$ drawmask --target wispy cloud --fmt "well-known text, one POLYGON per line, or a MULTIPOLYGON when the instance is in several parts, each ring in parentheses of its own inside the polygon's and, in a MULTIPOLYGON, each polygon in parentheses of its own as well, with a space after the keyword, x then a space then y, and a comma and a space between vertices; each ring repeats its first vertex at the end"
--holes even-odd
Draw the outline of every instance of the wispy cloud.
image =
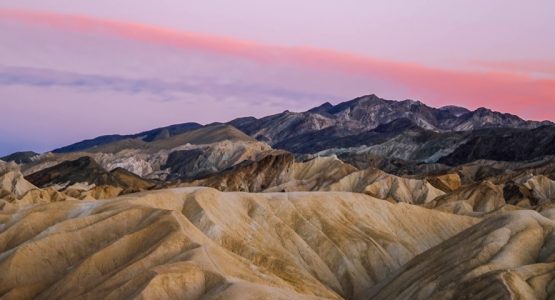
POLYGON ((536 75, 551 77, 551 78, 555 77, 555 57, 552 61, 539 61, 535 60, 521 61, 474 61, 470 62, 471 64, 488 69, 493 70, 501 70, 511 72, 524 73, 528 73, 536 75))
POLYGON ((174 81, 151 78, 138 79, 94 74, 82 74, 74 72, 61 71, 37 68, 0 66, 0 85, 24 85, 39 87, 63 87, 92 92, 102 90, 108 90, 116 92, 132 94, 143 93, 162 96, 160 99, 167 101, 176 101, 170 94, 180 93, 208 94, 214 96, 239 95, 247 97, 266 95, 274 95, 278 97, 295 99, 316 98, 324 99, 331 96, 318 93, 309 93, 269 86, 251 84, 235 81, 221 82, 216 78, 197 77, 183 78, 179 81, 174 81))

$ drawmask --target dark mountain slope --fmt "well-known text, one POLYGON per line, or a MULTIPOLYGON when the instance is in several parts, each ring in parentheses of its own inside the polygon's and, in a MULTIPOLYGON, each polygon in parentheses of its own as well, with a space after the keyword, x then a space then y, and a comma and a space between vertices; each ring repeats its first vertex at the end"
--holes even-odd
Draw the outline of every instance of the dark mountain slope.
POLYGON ((329 117, 318 113, 307 112, 301 113, 286 111, 282 113, 265 117, 258 119, 250 117, 237 119, 233 120, 228 123, 256 139, 270 144, 274 144, 280 141, 299 135, 320 130, 335 125, 336 121, 329 117))
POLYGON ((237 141, 253 141, 255 140, 238 129, 226 124, 213 124, 186 131, 183 133, 164 138, 159 138, 149 142, 135 138, 128 138, 86 150, 90 152, 116 153, 124 149, 143 149, 154 152, 164 149, 168 150, 186 144, 207 144, 214 143, 226 140, 237 141))
POLYGON ((443 106, 438 109, 446 111, 457 117, 461 116, 462 115, 471 112, 471 111, 466 108, 452 105, 447 105, 449 106, 443 106))
POLYGON ((294 164, 294 158, 292 154, 286 152, 276 151, 265 156, 257 161, 244 161, 215 175, 202 177, 194 183, 196 184, 213 187, 222 191, 262 192, 264 190, 279 184, 279 177, 283 175, 294 164))
POLYGON ((59 184, 68 186, 75 183, 83 183, 94 184, 98 186, 105 185, 120 187, 128 192, 148 189, 154 186, 154 182, 142 178, 132 173, 120 168, 118 168, 110 172, 107 171, 90 157, 86 156, 72 161, 65 161, 59 164, 32 174, 24 178, 38 187, 47 187, 52 185, 59 184))
POLYGON ((64 153, 82 151, 108 144, 128 139, 138 139, 147 142, 151 142, 158 139, 170 137, 196 129, 201 127, 202 125, 195 123, 183 123, 155 129, 134 134, 128 135, 110 135, 100 136, 92 139, 86 140, 60 148, 53 150, 56 153, 64 153))
POLYGON ((389 123, 380 125, 376 128, 368 131, 352 135, 350 131, 339 126, 333 126, 314 132, 302 134, 285 140, 274 145, 274 148, 287 150, 296 153, 304 154, 307 153, 315 153, 326 149, 335 148, 346 148, 362 146, 368 146, 382 143, 410 129, 424 131, 409 119, 403 118, 392 121, 389 123))
POLYGON ((459 147, 452 153, 440 159, 439 162, 451 165, 458 165, 481 159, 495 160, 500 161, 521 161, 528 160, 542 156, 555 154, 555 126, 543 126, 538 128, 530 130, 518 129, 488 129, 478 130, 473 132, 473 137, 459 147))
POLYGON ((32 151, 25 151, 21 152, 16 152, 6 156, 2 157, 0 157, 0 160, 7 162, 13 161, 14 162, 19 164, 23 164, 31 162, 33 157, 34 157, 40 154, 37 153, 32 151))

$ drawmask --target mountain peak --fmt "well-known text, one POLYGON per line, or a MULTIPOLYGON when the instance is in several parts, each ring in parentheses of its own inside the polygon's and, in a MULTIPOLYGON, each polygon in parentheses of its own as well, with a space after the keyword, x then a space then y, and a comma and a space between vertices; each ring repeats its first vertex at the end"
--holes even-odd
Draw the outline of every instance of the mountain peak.
POLYGON ((489 113, 494 112, 490 109, 485 107, 480 107, 476 109, 475 112, 489 113))
POLYGON ((414 104, 424 104, 421 101, 417 100, 410 99, 406 99, 399 102, 409 104, 411 105, 414 104))
POLYGON ((371 95, 365 95, 354 99, 353 102, 359 102, 363 103, 370 102, 374 103, 375 102, 380 102, 385 100, 381 98, 374 94, 369 94, 371 95))
POLYGON ((334 107, 330 102, 326 102, 321 105, 313 108, 309 110, 308 111, 308 112, 317 113, 326 113, 331 109, 334 107))
POLYGON ((438 109, 442 111, 446 111, 457 117, 459 117, 467 113, 471 112, 469 109, 462 107, 454 105, 446 105, 448 106, 443 106, 439 108, 438 109))
POLYGON ((496 116, 500 118, 510 119, 522 122, 527 122, 523 120, 523 119, 516 115, 508 113, 505 113, 494 111, 491 109, 483 107, 480 107, 473 112, 474 115, 483 116, 496 116))
POLYGON ((356 107, 364 107, 381 104, 385 103, 387 100, 380 98, 374 94, 366 95, 354 99, 349 101, 343 102, 329 109, 328 112, 332 114, 336 114, 343 111, 348 109, 352 109, 356 107))

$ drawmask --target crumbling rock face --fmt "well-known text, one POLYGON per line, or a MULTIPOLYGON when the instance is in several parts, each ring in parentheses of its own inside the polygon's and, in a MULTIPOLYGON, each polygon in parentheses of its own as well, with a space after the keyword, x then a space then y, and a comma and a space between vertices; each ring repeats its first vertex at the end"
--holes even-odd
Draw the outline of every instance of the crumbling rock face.
POLYGON ((44 169, 40 171, 24 177, 37 186, 43 188, 52 187, 58 190, 64 190, 69 189, 86 191, 93 189, 92 193, 98 195, 105 194, 115 196, 120 195, 114 191, 126 193, 136 192, 152 188, 155 184, 151 181, 142 178, 121 168, 117 168, 109 172, 107 171, 90 157, 85 156, 72 161, 66 161, 52 167, 44 169), (111 192, 105 193, 107 190, 111 190, 111 192))
POLYGON ((47 203, 72 199, 72 198, 53 189, 39 189, 31 183, 27 181, 21 173, 17 164, 13 163, 6 163, 0 160, 0 212, 5 211, 16 211, 18 208, 35 204, 47 203))
POLYGON ((288 175, 294 163, 294 158, 292 154, 277 151, 269 154, 257 161, 244 161, 214 176, 208 176, 207 178, 194 181, 186 185, 210 186, 222 191, 233 191, 256 192, 260 192, 279 185, 282 181, 284 176, 288 175))

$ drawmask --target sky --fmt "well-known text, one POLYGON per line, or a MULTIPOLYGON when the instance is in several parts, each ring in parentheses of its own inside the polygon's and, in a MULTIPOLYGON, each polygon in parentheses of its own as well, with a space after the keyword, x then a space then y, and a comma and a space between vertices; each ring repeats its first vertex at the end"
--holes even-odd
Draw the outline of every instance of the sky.
POLYGON ((81 140, 104 134, 131 133, 177 123, 226 121, 243 116, 263 116, 287 110, 302 111, 326 102, 337 103, 368 94, 395 100, 414 99, 432 106, 457 105, 473 109, 485 107, 535 120, 555 120, 555 1, 545 0, 517 1, 513 0, 465 1, 439 0, 418 1, 322 0, 291 1, 222 0, 202 1, 162 0, 155 1, 125 0, 76 1, 72 0, 0 0, 0 111, 4 123, 0 127, 0 155, 22 150, 46 151, 81 140))

